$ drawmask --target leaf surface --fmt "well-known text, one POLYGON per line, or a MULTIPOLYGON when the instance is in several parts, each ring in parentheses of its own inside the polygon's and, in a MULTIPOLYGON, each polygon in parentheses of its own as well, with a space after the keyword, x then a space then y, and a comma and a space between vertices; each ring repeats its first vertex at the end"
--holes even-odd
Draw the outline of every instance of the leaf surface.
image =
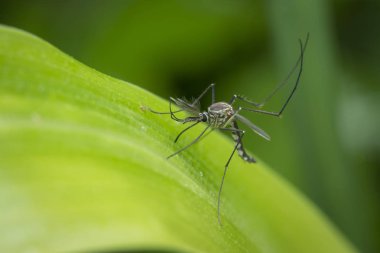
POLYGON ((199 125, 183 135, 177 144, 173 143, 175 136, 184 126, 171 120, 168 115, 156 115, 143 110, 144 105, 163 112, 167 110, 168 102, 138 87, 102 74, 78 62, 35 36, 13 28, 0 26, 0 235, 0 252, 44 251, 49 252, 97 251, 146 249, 185 252, 355 252, 355 250, 314 206, 291 186, 280 178, 260 161, 256 164, 247 164, 236 156, 231 163, 222 197, 222 213, 223 227, 218 224, 216 207, 218 189, 226 160, 233 148, 232 141, 215 131, 202 141, 172 159, 164 158, 193 140, 206 125, 199 125))

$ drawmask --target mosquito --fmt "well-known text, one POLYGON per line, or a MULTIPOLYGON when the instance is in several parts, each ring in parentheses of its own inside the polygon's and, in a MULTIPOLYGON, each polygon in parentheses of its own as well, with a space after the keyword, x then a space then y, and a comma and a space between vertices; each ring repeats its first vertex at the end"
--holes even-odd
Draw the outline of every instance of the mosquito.
POLYGON ((221 226, 221 217, 220 213, 221 201, 221 195, 227 171, 231 160, 236 151, 243 160, 249 163, 254 163, 257 161, 245 151, 242 140, 246 132, 238 127, 238 122, 244 124, 254 132, 265 139, 270 141, 270 136, 264 131, 240 114, 241 111, 248 111, 272 116, 276 117, 280 117, 289 103, 295 92, 299 83, 303 68, 304 53, 309 39, 309 34, 307 34, 304 44, 299 38, 300 54, 295 64, 284 80, 276 87, 272 93, 259 103, 250 100, 242 96, 234 94, 228 102, 216 102, 215 97, 215 84, 209 85, 194 101, 189 101, 184 98, 176 98, 170 97, 169 102, 169 112, 158 112, 146 107, 145 108, 151 112, 157 114, 170 114, 171 119, 184 124, 193 122, 178 134, 174 141, 175 144, 183 134, 187 131, 200 123, 206 123, 206 126, 200 134, 190 143, 167 157, 168 159, 180 153, 196 143, 203 137, 205 137, 207 130, 211 130, 208 133, 216 129, 223 131, 230 132, 235 143, 235 145, 225 165, 224 170, 219 188, 217 204, 217 209, 218 221, 221 226), (262 110, 261 108, 286 84, 298 67, 298 73, 293 88, 282 106, 278 112, 262 110), (201 111, 200 106, 200 101, 205 95, 211 89, 211 104, 206 111, 201 111), (233 104, 238 100, 247 104, 245 108, 241 106, 236 109, 233 108, 233 104), (185 118, 179 118, 176 114, 184 111, 191 115, 185 118), (172 106, 173 102, 180 109, 173 111, 172 106))

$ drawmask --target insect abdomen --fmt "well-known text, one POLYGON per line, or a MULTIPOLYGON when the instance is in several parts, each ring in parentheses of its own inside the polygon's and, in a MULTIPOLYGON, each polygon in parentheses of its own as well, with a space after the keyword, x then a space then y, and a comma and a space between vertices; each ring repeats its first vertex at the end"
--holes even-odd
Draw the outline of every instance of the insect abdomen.
MULTIPOLYGON (((256 160, 252 157, 247 154, 243 146, 243 144, 241 138, 241 133, 236 131, 237 132, 233 131, 232 134, 232 136, 234 140, 237 144, 237 149, 236 147, 239 156, 245 161, 252 163, 256 162, 256 160)), ((236 121, 232 121, 231 125, 232 125, 233 128, 238 129, 238 125, 236 121)))

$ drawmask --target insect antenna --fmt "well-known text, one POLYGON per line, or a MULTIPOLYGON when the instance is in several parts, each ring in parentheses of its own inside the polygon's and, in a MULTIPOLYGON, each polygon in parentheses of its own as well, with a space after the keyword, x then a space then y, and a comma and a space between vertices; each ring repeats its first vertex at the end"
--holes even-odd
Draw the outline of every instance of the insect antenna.
POLYGON ((155 114, 170 114, 171 118, 176 121, 179 122, 184 122, 184 119, 182 119, 178 118, 175 114, 176 113, 183 111, 183 109, 181 109, 174 111, 172 109, 172 101, 170 98, 169 103, 169 112, 159 112, 154 110, 149 107, 145 106, 142 107, 143 110, 147 110, 155 114))

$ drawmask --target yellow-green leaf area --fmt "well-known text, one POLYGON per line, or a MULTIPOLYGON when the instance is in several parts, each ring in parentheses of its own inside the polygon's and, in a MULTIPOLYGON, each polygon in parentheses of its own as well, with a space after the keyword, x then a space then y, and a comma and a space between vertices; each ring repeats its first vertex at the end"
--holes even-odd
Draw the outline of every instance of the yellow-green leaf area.
POLYGON ((222 213, 223 227, 218 224, 216 207, 218 190, 225 163, 233 148, 232 141, 216 131, 200 142, 179 155, 168 160, 167 156, 193 140, 205 126, 196 127, 182 137, 177 145, 173 143, 174 138, 184 126, 173 121, 166 115, 155 115, 141 109, 145 105, 164 112, 168 107, 167 102, 151 93, 136 86, 100 73, 80 63, 39 38, 17 29, 0 26, 0 252, 80 252, 122 250, 156 250, 186 252, 356 252, 353 248, 318 210, 313 204, 277 175, 261 161, 256 164, 247 164, 236 156, 232 160, 222 196, 222 213))

